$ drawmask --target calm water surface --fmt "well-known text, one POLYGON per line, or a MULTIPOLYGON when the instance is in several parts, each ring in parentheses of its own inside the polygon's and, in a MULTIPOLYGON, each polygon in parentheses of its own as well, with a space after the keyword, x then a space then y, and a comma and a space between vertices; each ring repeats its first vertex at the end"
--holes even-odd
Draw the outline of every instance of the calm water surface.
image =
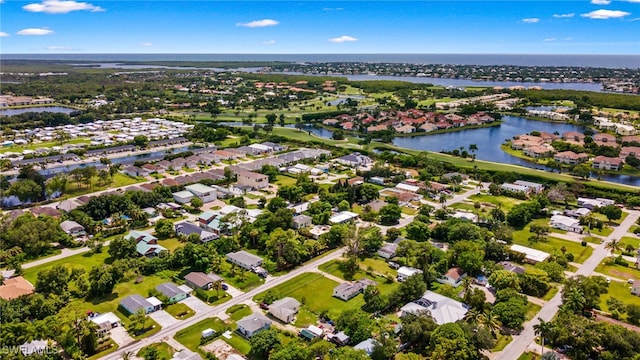
POLYGON ((29 112, 49 112, 70 114, 71 113, 78 110, 72 108, 57 106, 43 106, 41 107, 32 107, 16 109, 6 109, 0 110, 0 116, 10 116, 17 115, 29 112))

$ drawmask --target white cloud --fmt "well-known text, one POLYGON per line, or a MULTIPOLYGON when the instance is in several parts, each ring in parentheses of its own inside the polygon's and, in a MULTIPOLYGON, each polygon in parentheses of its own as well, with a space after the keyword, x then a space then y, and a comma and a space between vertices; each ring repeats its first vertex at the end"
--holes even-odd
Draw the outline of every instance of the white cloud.
POLYGON ((351 36, 343 35, 342 36, 328 39, 328 41, 334 43, 353 42, 358 41, 358 39, 351 36))
POLYGON ((625 11, 617 10, 613 10, 599 9, 601 10, 596 10, 585 14, 581 14, 582 17, 593 19, 602 19, 621 18, 630 15, 630 13, 625 11))
POLYGON ((574 17, 575 14, 573 13, 569 13, 565 14, 554 14, 553 17, 556 18, 570 18, 574 17))
POLYGON ((607 5, 611 3, 611 0, 591 0, 591 4, 598 5, 607 5))
POLYGON ((344 9, 340 7, 336 8, 329 8, 328 7, 321 9, 324 11, 340 11, 344 10, 344 9))
POLYGON ((65 51, 69 51, 74 50, 70 47, 66 46, 49 46, 44 49, 52 51, 62 50, 65 51))
POLYGON ((78 2, 71 0, 44 0, 40 3, 34 3, 23 6, 23 9, 30 12, 40 12, 52 14, 65 14, 74 11, 81 11, 100 12, 105 10, 103 8, 84 2, 78 2))
POLYGON ((140 46, 147 47, 150 47, 154 45, 150 42, 141 42, 137 44, 140 46))
POLYGON ((522 22, 527 23, 531 23, 529 24, 536 23, 537 23, 541 20, 538 18, 526 18, 522 19, 522 22))
POLYGON ((552 42, 556 40, 555 38, 546 38, 542 41, 547 42, 552 42))
POLYGON ((18 35, 33 36, 35 36, 48 35, 53 33, 53 31, 49 29, 43 28, 27 28, 21 30, 17 32, 18 35))
POLYGON ((5 32, 1 32, 0 30, 0 37, 8 37, 11 36, 7 33, 5 32))
POLYGON ((276 41, 274 40, 270 40, 262 42, 263 45, 271 45, 276 44, 276 41))
POLYGON ((573 37, 566 37, 564 38, 563 39, 563 40, 568 41, 574 40, 571 38, 573 37))
POLYGON ((279 23, 278 21, 271 19, 263 19, 261 20, 257 20, 246 23, 237 23, 236 26, 246 27, 251 28, 256 28, 274 26, 278 25, 279 23))
POLYGON ((622 1, 633 3, 640 3, 640 0, 624 0, 622 1))

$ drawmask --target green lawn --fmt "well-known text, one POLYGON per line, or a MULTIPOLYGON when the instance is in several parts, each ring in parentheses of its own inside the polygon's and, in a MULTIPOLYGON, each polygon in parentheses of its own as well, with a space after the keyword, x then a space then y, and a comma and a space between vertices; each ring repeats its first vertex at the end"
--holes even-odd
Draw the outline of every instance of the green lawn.
POLYGON ((198 351, 202 331, 210 328, 214 330, 219 334, 223 333, 228 328, 223 321, 217 318, 208 318, 197 323, 185 329, 178 331, 174 337, 179 342, 186 347, 194 352, 198 351))
MULTIPOLYGON (((606 301, 610 297, 612 297, 623 302, 625 304, 638 304, 640 301, 640 297, 639 297, 630 293, 630 285, 624 282, 611 281, 610 285, 609 283, 608 293, 601 295, 600 300, 600 306, 601 310, 609 312, 610 311, 606 301)), ((626 321, 626 314, 621 315, 621 320, 626 321)))
POLYGON ((283 175, 277 175, 275 182, 276 185, 282 186, 295 185, 297 181, 297 178, 291 176, 283 175))
POLYGON ((134 340, 139 340, 157 333, 161 330, 161 326, 155 321, 149 317, 147 317, 147 318, 144 325, 144 330, 140 333, 136 335, 137 334, 130 334, 134 340))
POLYGON ((55 266, 63 266, 69 269, 76 268, 82 268, 88 273, 92 267, 103 264, 109 258, 108 247, 103 247, 102 252, 97 254, 93 254, 90 252, 74 255, 66 258, 57 260, 44 264, 30 268, 24 270, 24 277, 33 284, 35 285, 37 277, 37 273, 43 270, 52 268, 55 266))
POLYGON ((168 238, 170 239, 160 240, 159 239, 158 244, 166 248, 172 252, 178 248, 183 247, 184 243, 180 242, 177 238, 168 238))
POLYGON ((522 200, 517 199, 505 196, 495 196, 487 194, 477 194, 469 197, 468 199, 473 202, 489 203, 496 206, 500 206, 502 210, 508 213, 514 206, 523 202, 522 200))
POLYGON ((529 302, 527 306, 527 312, 525 316, 526 321, 528 321, 534 318, 539 311, 540 311, 541 307, 540 305, 534 304, 530 302, 529 302))
POLYGON ((107 338, 107 340, 103 342, 99 343, 97 350, 97 351, 100 351, 87 359, 89 360, 96 360, 116 351, 119 347, 111 338, 107 338))
POLYGON ((316 324, 318 320, 318 316, 303 307, 299 311, 296 316, 296 319, 293 325, 300 328, 307 327, 307 326, 316 324))
MULTIPOLYGON (((330 318, 335 319, 343 310, 359 308, 365 304, 361 294, 348 301, 343 301, 332 296, 333 288, 339 284, 317 273, 305 273, 271 289, 284 297, 289 296, 297 299, 313 313, 318 314, 324 311, 328 311, 330 318)), ((254 297, 254 301, 259 302, 264 298, 265 293, 261 293, 254 297)))
POLYGON ((512 340, 513 339, 511 335, 504 335, 498 332, 498 336, 494 347, 491 352, 495 352, 502 351, 512 340))
POLYGON ((222 262, 221 270, 218 275, 222 277, 225 281, 234 287, 239 289, 243 291, 247 291, 261 285, 264 281, 261 277, 247 270, 237 267, 234 269, 231 264, 225 261, 226 262, 222 262))
POLYGON ((542 298, 542 300, 548 301, 552 299, 558 292, 559 290, 557 286, 551 286, 547 292, 542 298))
POLYGON ((247 316, 252 314, 253 312, 249 306, 244 304, 240 304, 232 306, 228 310, 227 308, 226 314, 229 315, 232 320, 237 321, 247 316))
POLYGON ((395 277, 397 274, 396 270, 392 269, 385 260, 383 260, 380 258, 366 258, 360 262, 360 267, 368 271, 371 271, 377 274, 385 276, 390 276, 395 277))
POLYGON ((599 244, 601 243, 601 238, 593 236, 585 236, 583 239, 588 242, 590 243, 599 244))
POLYGON ((75 182, 71 181, 67 182, 67 188, 64 194, 56 200, 63 200, 71 197, 75 197, 99 191, 111 189, 131 185, 145 181, 143 178, 133 178, 127 175, 120 173, 116 173, 113 178, 113 181, 109 184, 99 184, 96 176, 92 180, 92 187, 88 187, 84 184, 80 186, 75 182))
POLYGON ((417 214, 418 210, 404 206, 402 207, 401 208, 401 212, 407 215, 413 215, 417 214))
POLYGON ((629 245, 633 246, 636 250, 640 245, 640 239, 635 237, 627 236, 625 236, 620 239, 621 245, 623 249, 629 245))
POLYGON ((221 337, 221 338, 235 349, 241 353, 245 355, 246 355, 250 352, 251 348, 250 344, 249 344, 248 340, 247 340, 238 334, 234 332, 231 337, 231 339, 227 339, 226 337, 221 337))
POLYGON ((633 264, 629 264, 630 266, 626 267, 616 264, 609 264, 611 258, 606 258, 596 267, 595 271, 604 274, 620 279, 625 281, 629 279, 633 279, 636 281, 640 281, 640 270, 636 269, 633 264))
POLYGON ((530 352, 526 352, 528 353, 525 353, 518 358, 518 360, 536 360, 538 357, 538 355, 534 353, 530 352))
POLYGON ((182 303, 177 303, 166 306, 164 310, 166 311, 170 314, 177 319, 182 320, 192 317, 195 314, 193 310, 186 305, 182 303))
POLYGON ((146 351, 150 348, 156 348, 158 356, 154 359, 161 360, 168 360, 172 358, 175 351, 171 346, 166 343, 162 342, 163 343, 155 343, 142 348, 137 354, 138 357, 144 358, 146 351))
POLYGON ((581 246, 581 244, 571 241, 564 240, 552 237, 553 236, 547 236, 547 240, 543 242, 530 243, 528 239, 533 235, 529 230, 530 225, 527 225, 523 230, 513 231, 513 243, 533 248, 552 254, 561 252, 562 247, 566 248, 566 253, 570 253, 574 255, 574 262, 579 263, 583 263, 592 253, 594 249, 589 246, 581 246))

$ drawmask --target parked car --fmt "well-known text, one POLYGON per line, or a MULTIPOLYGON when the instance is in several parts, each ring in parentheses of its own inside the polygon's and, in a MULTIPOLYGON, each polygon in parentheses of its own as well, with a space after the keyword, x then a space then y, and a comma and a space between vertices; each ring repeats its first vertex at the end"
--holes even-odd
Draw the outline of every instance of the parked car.
POLYGON ((389 267, 393 269, 399 269, 400 266, 398 266, 400 265, 394 262, 389 262, 389 267))
POLYGON ((221 287, 223 291, 224 289, 225 291, 228 290, 229 286, 228 288, 228 285, 224 284, 223 283, 221 287))
POLYGON ((261 305, 259 305, 261 309, 266 310, 268 310, 268 304, 267 304, 263 302, 261 303, 259 304, 261 305))

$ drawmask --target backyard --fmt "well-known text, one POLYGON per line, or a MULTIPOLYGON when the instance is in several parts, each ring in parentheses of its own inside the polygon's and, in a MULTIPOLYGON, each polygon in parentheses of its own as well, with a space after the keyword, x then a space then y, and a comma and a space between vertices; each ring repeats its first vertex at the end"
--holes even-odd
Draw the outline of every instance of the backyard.
POLYGON ((210 329, 215 330, 217 334, 222 334, 228 326, 223 321, 218 318, 208 318, 197 323, 185 329, 178 331, 174 337, 179 342, 186 347, 194 352, 199 350, 201 335, 203 330, 210 329))
POLYGON ((552 237, 547 235, 546 240, 532 243, 528 240, 534 234, 529 231, 530 227, 529 223, 524 229, 513 232, 513 243, 532 248, 552 254, 561 253, 563 247, 566 253, 571 253, 574 257, 574 262, 578 263, 582 263, 593 253, 593 248, 589 246, 583 246, 579 243, 552 237))

